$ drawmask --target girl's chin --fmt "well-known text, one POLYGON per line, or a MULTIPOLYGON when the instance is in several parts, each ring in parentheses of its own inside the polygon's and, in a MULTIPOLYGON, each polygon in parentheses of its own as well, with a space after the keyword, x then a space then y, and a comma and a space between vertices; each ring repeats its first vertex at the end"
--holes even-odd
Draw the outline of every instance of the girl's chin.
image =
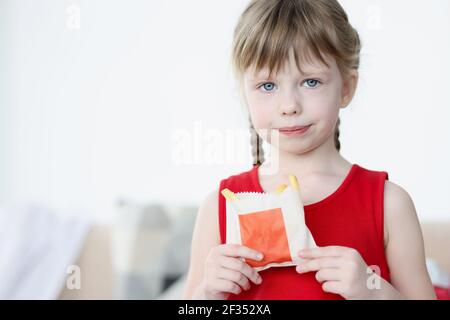
POLYGON ((290 153, 298 155, 306 153, 310 151, 315 148, 312 148, 311 143, 304 141, 299 142, 297 141, 280 141, 279 145, 277 147, 280 151, 288 153, 290 153))

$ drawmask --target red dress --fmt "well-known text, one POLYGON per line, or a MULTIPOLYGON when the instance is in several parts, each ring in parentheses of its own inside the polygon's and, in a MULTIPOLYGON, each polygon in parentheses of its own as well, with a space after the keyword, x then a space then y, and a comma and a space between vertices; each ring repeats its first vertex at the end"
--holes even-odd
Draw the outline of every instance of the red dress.
MULTIPOLYGON (((380 268, 381 276, 390 283, 389 270, 384 249, 384 229, 383 225, 384 208, 383 203, 385 182, 388 178, 387 172, 372 171, 353 164, 350 171, 338 189, 326 198, 318 202, 304 206, 305 221, 314 238, 317 246, 327 246, 334 245, 354 248, 358 251, 368 266, 375 265, 380 268)), ((249 290, 243 291, 238 295, 230 294, 229 300, 246 299, 250 300, 279 299, 344 299, 339 295, 323 292, 321 285, 315 278, 315 272, 300 274, 295 271, 295 267, 274 267, 259 272, 263 280, 260 285, 253 284, 249 290)), ((226 243, 226 201, 220 191, 226 187, 234 192, 264 192, 259 182, 258 175, 259 166, 255 166, 250 170, 227 178, 220 182, 219 197, 219 222, 221 243, 226 243)))

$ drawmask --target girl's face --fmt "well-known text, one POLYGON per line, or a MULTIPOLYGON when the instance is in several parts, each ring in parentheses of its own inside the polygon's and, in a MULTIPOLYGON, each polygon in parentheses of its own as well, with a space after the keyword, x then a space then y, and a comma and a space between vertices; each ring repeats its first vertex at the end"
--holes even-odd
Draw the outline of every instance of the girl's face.
POLYGON ((276 75, 269 79, 267 68, 255 73, 253 68, 249 68, 244 75, 244 91, 251 118, 255 129, 262 138, 285 151, 297 154, 304 153, 316 148, 329 139, 333 139, 335 126, 338 118, 340 108, 345 106, 349 103, 354 90, 348 90, 348 85, 344 85, 341 75, 334 58, 327 58, 330 68, 317 61, 302 66, 303 74, 297 68, 292 50, 288 60, 276 75), (279 141, 272 141, 271 136, 266 134, 267 130, 277 130, 279 134, 279 141), (296 131, 291 131, 294 127, 304 127, 296 131))

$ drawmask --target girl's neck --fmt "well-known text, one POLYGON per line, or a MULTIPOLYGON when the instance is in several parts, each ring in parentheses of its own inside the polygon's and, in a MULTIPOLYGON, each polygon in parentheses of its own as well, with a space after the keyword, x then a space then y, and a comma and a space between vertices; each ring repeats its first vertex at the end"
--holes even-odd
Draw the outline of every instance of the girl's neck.
MULTIPOLYGON (((277 149, 272 146, 272 152, 278 152, 278 161, 279 165, 276 174, 287 175, 285 174, 293 173, 300 177, 302 177, 312 173, 316 173, 345 174, 352 165, 345 159, 344 159, 334 146, 333 135, 325 142, 316 148, 301 154, 297 154, 277 149)), ((260 166, 265 167, 271 166, 270 159, 268 159, 260 166)))

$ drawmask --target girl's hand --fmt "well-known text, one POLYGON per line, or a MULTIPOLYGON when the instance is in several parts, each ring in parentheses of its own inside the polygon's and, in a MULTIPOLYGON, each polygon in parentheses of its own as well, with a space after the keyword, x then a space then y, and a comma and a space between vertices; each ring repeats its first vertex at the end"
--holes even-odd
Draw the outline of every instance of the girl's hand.
POLYGON ((234 244, 223 244, 218 246, 213 247, 210 251, 205 262, 205 273, 203 283, 204 294, 206 299, 218 299, 222 300, 227 299, 230 293, 238 294, 244 290, 250 289, 250 280, 257 285, 262 282, 261 276, 254 269, 240 258, 244 258, 258 261, 263 258, 263 254, 245 246, 234 244))
POLYGON ((371 299, 375 297, 375 290, 368 287, 368 278, 374 274, 368 272, 368 267, 357 250, 351 248, 339 246, 327 246, 301 250, 298 255, 306 260, 297 265, 296 270, 299 273, 303 273, 316 271, 316 279, 321 283, 324 291, 341 295, 346 299, 371 299))

